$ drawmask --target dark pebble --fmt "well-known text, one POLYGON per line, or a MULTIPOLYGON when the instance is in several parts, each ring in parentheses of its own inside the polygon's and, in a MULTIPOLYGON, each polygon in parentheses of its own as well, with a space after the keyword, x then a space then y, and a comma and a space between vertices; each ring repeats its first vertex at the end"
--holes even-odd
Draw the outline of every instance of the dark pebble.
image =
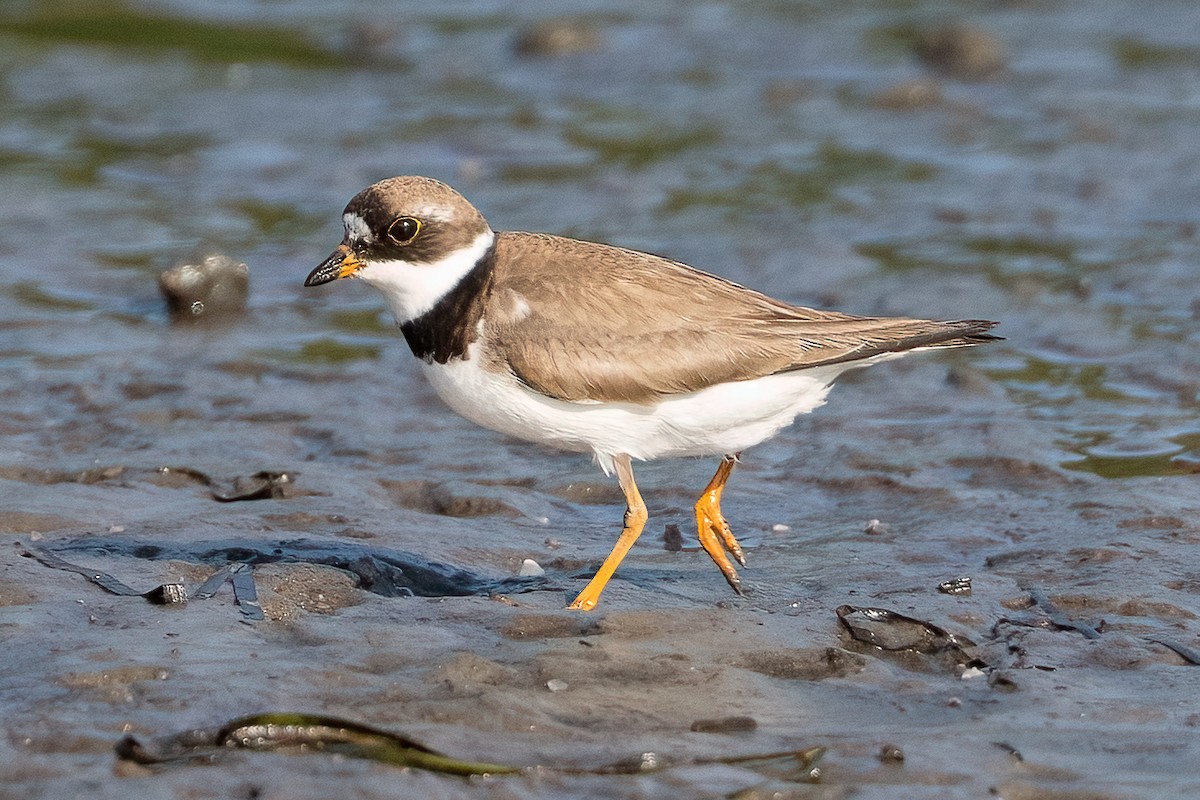
POLYGON ((683 548, 683 538, 679 526, 675 524, 666 524, 663 535, 664 550, 671 552, 680 552, 683 548))

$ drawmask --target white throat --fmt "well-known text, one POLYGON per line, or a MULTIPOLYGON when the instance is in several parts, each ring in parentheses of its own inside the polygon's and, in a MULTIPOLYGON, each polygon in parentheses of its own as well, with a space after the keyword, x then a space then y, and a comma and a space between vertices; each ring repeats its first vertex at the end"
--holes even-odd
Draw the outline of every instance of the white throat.
POLYGON ((494 241, 494 233, 489 229, 483 232, 468 246, 453 252, 440 261, 425 263, 413 263, 397 260, 368 262, 354 274, 360 278, 381 291, 397 322, 402 324, 418 317, 428 311, 463 279, 486 253, 494 241))

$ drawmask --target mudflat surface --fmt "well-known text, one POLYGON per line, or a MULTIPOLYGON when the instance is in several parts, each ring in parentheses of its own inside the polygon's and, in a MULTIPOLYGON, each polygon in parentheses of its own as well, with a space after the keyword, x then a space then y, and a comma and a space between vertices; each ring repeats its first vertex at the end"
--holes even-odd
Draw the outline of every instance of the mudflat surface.
POLYGON ((1190 2, 1143 4, 762 3, 551 5, 500 11, 485 3, 375 5, 298 1, 243 7, 220 3, 10 4, 0 22, 0 630, 0 795, 16 797, 627 797, 1144 798, 1200 795, 1200 570, 1197 237, 1200 7, 1190 2), (620 492, 585 459, 506 439, 459 420, 431 394, 374 292, 353 283, 304 290, 303 276, 337 244, 342 205, 368 182, 403 172, 444 178, 465 193, 497 228, 556 232, 664 253, 793 302, 860 313, 1001 319, 1005 342, 967 352, 922 355, 846 377, 823 408, 744 456, 724 507, 748 554, 747 597, 735 597, 692 538, 691 505, 717 460, 661 462, 637 467, 652 520, 593 614, 563 610, 613 544, 621 518, 620 492), (112 746, 127 733, 148 739, 278 709, 334 715, 402 733, 463 759, 547 767, 524 775, 468 780, 325 755, 230 752, 213 764, 150 770, 116 762, 112 746), (247 310, 206 324, 172 324, 155 283, 163 268, 216 251, 249 265, 247 310), (142 591, 178 582, 194 593, 222 564, 250 560, 262 620, 235 603, 231 585, 179 608, 109 593, 82 576, 23 555, 33 547, 142 591), (945 641, 911 621, 879 629, 890 651, 856 639, 837 617, 841 606, 889 609, 971 643, 926 653, 945 641), (817 783, 751 766, 689 761, 824 746, 817 783), (579 772, 649 751, 682 765, 634 776, 579 772), (546 568, 541 580, 513 581, 526 558, 546 568), (971 594, 940 593, 939 583, 970 576, 971 594), (411 591, 402 582, 432 562, 435 573, 411 591), (683 551, 664 548, 667 525, 683 532, 683 551), (287 475, 261 492, 254 474, 287 475), (565 34, 537 28, 561 13, 565 34))

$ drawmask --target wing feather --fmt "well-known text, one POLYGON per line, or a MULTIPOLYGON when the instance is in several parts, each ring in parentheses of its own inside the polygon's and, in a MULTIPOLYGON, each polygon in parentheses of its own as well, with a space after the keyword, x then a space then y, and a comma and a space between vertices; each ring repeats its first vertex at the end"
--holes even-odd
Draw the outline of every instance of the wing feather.
POLYGON ((913 319, 861 317, 788 305, 723 279, 670 260, 644 253, 539 234, 503 233, 497 239, 497 268, 486 320, 491 357, 502 361, 520 381, 545 395, 569 401, 649 403, 668 395, 697 391, 718 383, 751 379, 780 372, 856 360, 921 347, 972 345, 995 337, 985 333, 994 323, 974 320, 946 322, 913 319))

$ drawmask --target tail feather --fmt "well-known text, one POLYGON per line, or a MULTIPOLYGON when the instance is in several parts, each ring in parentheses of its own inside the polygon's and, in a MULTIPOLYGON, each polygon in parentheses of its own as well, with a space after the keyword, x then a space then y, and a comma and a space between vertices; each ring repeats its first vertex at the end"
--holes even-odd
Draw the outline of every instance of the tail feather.
POLYGON ((959 320, 943 324, 953 326, 961 332, 958 336, 928 345, 918 345, 930 347, 957 347, 974 346, 994 341, 1003 341, 1004 337, 986 333, 986 331, 997 326, 998 322, 983 320, 959 320))
POLYGON ((959 320, 943 322, 929 322, 927 327, 919 332, 908 335, 864 339, 857 347, 826 359, 804 365, 803 367, 859 361, 890 353, 901 353, 918 349, 946 348, 974 346, 1004 339, 986 332, 999 323, 986 320, 959 320))

